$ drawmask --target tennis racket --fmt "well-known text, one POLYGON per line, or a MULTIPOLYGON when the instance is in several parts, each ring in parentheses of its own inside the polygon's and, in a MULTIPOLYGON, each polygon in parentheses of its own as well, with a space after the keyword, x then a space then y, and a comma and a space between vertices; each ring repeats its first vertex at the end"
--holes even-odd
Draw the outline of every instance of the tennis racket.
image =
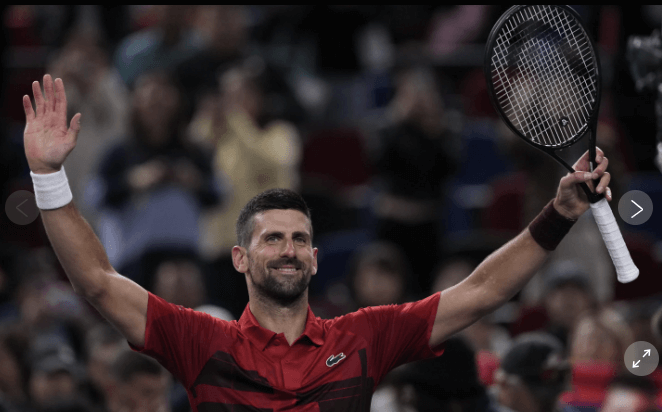
MULTIPOLYGON (((490 98, 501 118, 513 132, 530 144, 551 156, 572 173, 574 169, 554 152, 575 144, 589 131, 589 157, 591 172, 595 168, 596 146, 596 131, 600 100, 601 86, 600 64, 592 42, 581 23, 578 14, 568 6, 535 5, 520 6, 513 6, 502 15, 493 28, 487 42, 484 67, 490 98)), ((623 283, 635 280, 640 273, 633 262, 611 209, 602 194, 593 193, 586 184, 582 183, 582 187, 590 201, 591 209, 616 269, 618 280, 623 283)))

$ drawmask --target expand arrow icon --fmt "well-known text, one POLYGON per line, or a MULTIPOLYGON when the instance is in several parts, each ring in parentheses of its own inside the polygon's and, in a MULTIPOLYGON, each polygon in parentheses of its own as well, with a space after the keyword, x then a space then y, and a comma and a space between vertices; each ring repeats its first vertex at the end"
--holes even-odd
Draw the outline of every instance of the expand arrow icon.
POLYGON ((637 206, 640 210, 631 217, 632 218, 633 218, 637 215, 643 211, 643 208, 637 204, 634 200, 631 200, 631 202, 637 206))
POLYGON ((633 362, 633 368, 638 368, 639 366, 640 361, 635 362, 637 363, 633 362))
POLYGON ((646 349, 644 354, 643 357, 650 356, 651 351, 650 349, 646 349))

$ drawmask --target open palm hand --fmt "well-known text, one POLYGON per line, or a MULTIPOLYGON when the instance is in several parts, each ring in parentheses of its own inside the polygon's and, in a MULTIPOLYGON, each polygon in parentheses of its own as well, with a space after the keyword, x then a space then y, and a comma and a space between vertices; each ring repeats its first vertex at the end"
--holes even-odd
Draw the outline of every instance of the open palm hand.
POLYGON ((63 82, 59 78, 53 81, 50 75, 46 74, 43 80, 45 97, 42 95, 40 85, 38 81, 33 82, 32 86, 36 109, 34 111, 28 94, 23 97, 23 104, 26 116, 26 125, 24 133, 24 145, 27 159, 31 172, 45 174, 59 171, 67 156, 75 147, 78 133, 80 129, 80 122, 81 114, 77 113, 71 120, 69 127, 67 127, 67 102, 63 82))

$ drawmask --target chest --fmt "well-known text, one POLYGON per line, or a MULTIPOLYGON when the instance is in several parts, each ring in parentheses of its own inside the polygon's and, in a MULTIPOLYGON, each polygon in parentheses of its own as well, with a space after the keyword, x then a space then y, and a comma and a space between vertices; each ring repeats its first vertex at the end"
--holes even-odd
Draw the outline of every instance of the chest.
MULTIPOLYGON (((281 410, 330 410, 337 411, 369 409, 374 382, 369 373, 367 344, 352 335, 346 335, 331 341, 327 340, 320 347, 308 341, 300 341, 290 346, 282 339, 272 340, 263 351, 248 341, 241 341, 229 352, 222 350, 215 352, 204 367, 190 391, 198 402, 198 409, 205 409, 199 403, 210 402, 245 406, 243 408, 267 408, 281 410)), ((210 407, 215 410, 236 409, 240 407, 217 407, 210 407)))

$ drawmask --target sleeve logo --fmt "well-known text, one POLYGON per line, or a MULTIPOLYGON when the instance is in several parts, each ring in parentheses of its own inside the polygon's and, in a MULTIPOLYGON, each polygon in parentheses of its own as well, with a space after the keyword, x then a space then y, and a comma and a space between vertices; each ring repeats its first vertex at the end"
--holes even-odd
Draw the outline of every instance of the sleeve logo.
POLYGON ((332 367, 334 365, 338 363, 342 360, 345 359, 346 356, 342 352, 336 356, 332 355, 326 360, 326 364, 328 367, 332 367))

